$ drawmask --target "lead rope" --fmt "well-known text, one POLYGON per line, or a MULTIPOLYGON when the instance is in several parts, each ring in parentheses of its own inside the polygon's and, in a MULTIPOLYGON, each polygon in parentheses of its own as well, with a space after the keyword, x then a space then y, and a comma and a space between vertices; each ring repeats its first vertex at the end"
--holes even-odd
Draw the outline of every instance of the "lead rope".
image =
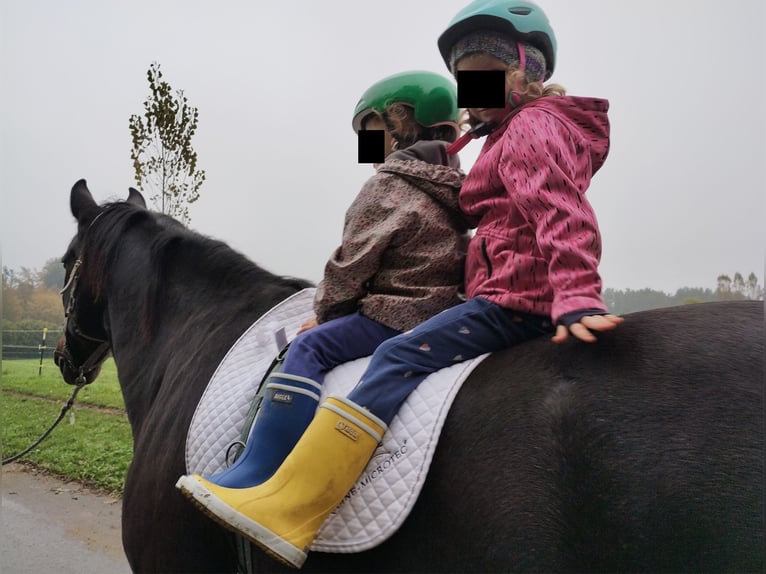
POLYGON ((78 380, 82 379, 83 382, 77 383, 71 396, 61 411, 57 419, 36 441, 27 448, 19 453, 11 457, 2 460, 2 466, 8 464, 17 460, 29 452, 41 443, 54 429, 63 419, 67 412, 72 408, 77 394, 87 383, 84 382, 85 378, 82 374, 78 380))

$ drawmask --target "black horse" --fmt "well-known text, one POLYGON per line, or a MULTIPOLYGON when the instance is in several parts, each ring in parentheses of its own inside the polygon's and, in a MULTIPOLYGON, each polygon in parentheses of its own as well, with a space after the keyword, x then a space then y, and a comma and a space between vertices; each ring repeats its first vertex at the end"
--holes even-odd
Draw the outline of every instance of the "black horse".
MULTIPOLYGON (((764 452, 763 366, 764 350, 763 305, 760 301, 692 305, 632 314, 617 331, 599 334, 595 345, 574 341, 558 346, 543 338, 491 356, 476 369, 461 390, 450 413, 422 495, 400 531, 379 547, 356 555, 311 553, 303 569, 310 572, 735 572, 762 571, 764 565, 763 508, 764 452)), ((114 356, 134 438, 134 456, 126 479, 123 506, 123 542, 131 567, 138 572, 235 572, 236 559, 231 536, 199 512, 173 485, 185 471, 184 444, 192 415, 210 377, 226 351, 258 316, 308 283, 271 275, 222 243, 192 232, 167 216, 147 210, 140 194, 132 189, 127 200, 98 206, 82 180, 71 191, 71 208, 79 229, 63 260, 68 274, 63 299, 68 312, 67 332, 57 348, 57 361, 67 382, 92 382, 108 348, 114 356)), ((255 550, 255 570, 261 573, 287 569, 255 550)))

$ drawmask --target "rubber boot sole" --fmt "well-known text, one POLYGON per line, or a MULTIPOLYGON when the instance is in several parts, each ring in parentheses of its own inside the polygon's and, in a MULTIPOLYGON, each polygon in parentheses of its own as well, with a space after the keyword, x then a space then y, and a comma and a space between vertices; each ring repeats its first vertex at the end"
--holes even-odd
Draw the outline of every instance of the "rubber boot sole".
POLYGON ((216 522, 225 528, 248 539, 269 555, 286 565, 295 568, 301 568, 307 557, 307 553, 255 522, 223 503, 212 493, 194 478, 186 475, 177 480, 176 487, 204 513, 216 522))

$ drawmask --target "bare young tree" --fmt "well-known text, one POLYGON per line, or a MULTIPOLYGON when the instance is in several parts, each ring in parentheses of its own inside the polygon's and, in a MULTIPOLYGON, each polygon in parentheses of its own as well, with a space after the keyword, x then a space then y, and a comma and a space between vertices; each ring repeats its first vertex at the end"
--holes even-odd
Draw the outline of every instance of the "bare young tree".
POLYGON ((758 278, 753 271, 748 276, 746 288, 747 294, 747 298, 753 300, 763 300, 764 296, 764 292, 763 288, 759 286, 758 278))
POLYGON ((131 115, 129 123, 132 142, 131 158, 133 162, 136 183, 142 191, 153 194, 149 198, 157 208, 187 224, 190 220, 188 205, 194 203, 199 197, 199 190, 205 179, 205 171, 197 169, 197 155, 190 142, 197 128, 198 109, 190 106, 182 90, 173 91, 168 83, 163 80, 159 64, 153 62, 147 73, 150 93, 144 104, 144 113, 140 115, 131 115))
POLYGON ((741 300, 745 299, 754 300, 762 300, 765 292, 758 282, 758 278, 752 271, 746 281, 740 272, 735 272, 733 280, 726 274, 719 275, 717 279, 717 288, 715 293, 718 300, 741 300))

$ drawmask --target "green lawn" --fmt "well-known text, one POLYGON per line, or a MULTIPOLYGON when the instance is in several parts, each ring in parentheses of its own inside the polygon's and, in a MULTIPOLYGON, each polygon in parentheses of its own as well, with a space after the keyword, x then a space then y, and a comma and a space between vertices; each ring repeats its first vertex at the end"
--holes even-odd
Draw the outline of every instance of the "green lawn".
MULTIPOLYGON (((43 442, 20 460, 47 470, 54 474, 104 489, 117 494, 121 493, 125 476, 132 454, 132 440, 113 361, 108 360, 97 380, 80 391, 75 403, 73 420, 69 414, 43 442), (98 407, 120 409, 116 412, 98 411, 98 407)), ((45 363, 41 376, 38 376, 39 362, 32 360, 12 360, 2 362, 2 378, 1 431, 3 457, 9 457, 29 446, 54 422, 74 388, 64 383, 55 365, 45 363)))
MULTIPOLYGON (((46 398, 66 401, 73 391, 73 387, 65 383, 57 366, 50 360, 44 362, 41 375, 39 375, 39 361, 34 359, 28 360, 7 360, 2 362, 2 391, 9 390, 46 398)), ((108 359, 104 364, 97 380, 93 383, 82 388, 77 396, 77 404, 86 404, 105 407, 124 409, 124 404, 117 377, 116 365, 112 359, 108 359)))

